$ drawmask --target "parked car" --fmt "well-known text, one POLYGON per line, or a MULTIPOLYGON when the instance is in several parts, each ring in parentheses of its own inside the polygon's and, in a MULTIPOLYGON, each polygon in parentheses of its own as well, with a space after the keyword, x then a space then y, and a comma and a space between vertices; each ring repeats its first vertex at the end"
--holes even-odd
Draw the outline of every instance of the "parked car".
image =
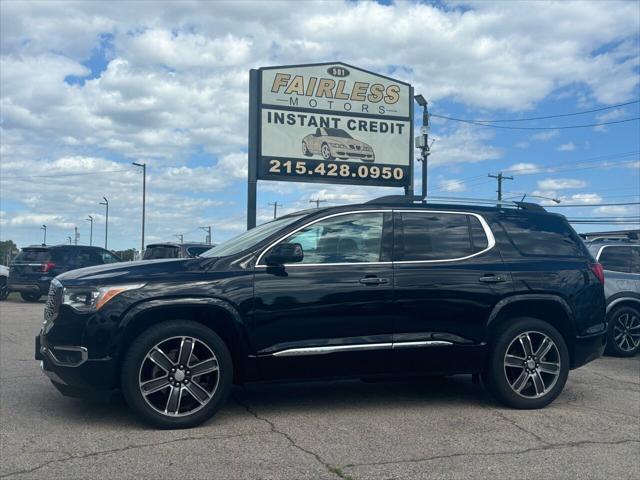
POLYGON ((59 246, 32 246, 23 248, 11 263, 8 285, 9 291, 17 291, 25 301, 32 302, 38 301, 42 295, 46 295, 53 278, 60 274, 68 271, 90 266, 109 264, 120 262, 120 258, 103 248, 90 246, 61 245, 59 246))
POLYGON ((199 243, 169 243, 159 243, 147 245, 144 252, 143 260, 177 258, 194 258, 200 255, 216 245, 211 245, 199 243))
POLYGON ((331 128, 317 128, 315 132, 304 137, 302 141, 302 153, 306 156, 320 155, 325 160, 334 160, 336 157, 345 160, 349 158, 359 159, 366 162, 373 162, 375 159, 375 154, 373 148, 364 142, 353 138, 350 134, 341 129, 331 128))
POLYGON ((8 287, 7 287, 9 272, 9 268, 3 265, 0 265, 0 301, 6 299, 9 293, 8 287))
POLYGON ((616 240, 594 241, 587 245, 595 257, 603 266, 605 273, 605 291, 607 306, 608 338, 607 343, 607 352, 619 356, 632 356, 640 351, 640 243, 616 240))
POLYGON ((602 269, 563 216, 545 212, 540 206, 521 203, 515 208, 413 202, 404 197, 384 197, 365 204, 316 209, 290 214, 259 226, 192 259, 132 263, 82 269, 61 275, 52 284, 45 310, 45 321, 36 341, 36 359, 62 394, 78 396, 121 389, 130 408, 142 419, 160 428, 189 428, 210 418, 224 402, 233 383, 282 379, 357 378, 438 374, 480 374, 486 387, 502 403, 521 410, 545 407, 562 392, 569 371, 601 356, 606 340, 604 281, 602 269))

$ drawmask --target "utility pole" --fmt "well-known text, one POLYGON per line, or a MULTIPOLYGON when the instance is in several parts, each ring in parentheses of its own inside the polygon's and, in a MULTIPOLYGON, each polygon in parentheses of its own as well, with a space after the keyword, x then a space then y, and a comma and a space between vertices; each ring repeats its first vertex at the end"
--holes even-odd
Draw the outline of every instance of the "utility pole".
POLYGON ((419 94, 414 97, 418 104, 423 107, 423 120, 421 130, 421 135, 415 138, 415 147, 420 149, 421 153, 421 158, 418 160, 422 162, 422 198, 426 201, 427 195, 427 182, 428 158, 430 154, 430 148, 433 143, 429 146, 428 139, 428 135, 430 127, 429 119, 428 104, 425 98, 419 94))
POLYGON ((108 227, 109 207, 109 203, 107 198, 103 196, 104 202, 100 202, 101 205, 105 205, 106 209, 105 226, 105 247, 103 248, 107 249, 108 239, 108 227))
POLYGON ((141 245, 141 252, 143 252, 145 243, 145 221, 146 199, 146 163, 140 163, 132 162, 132 165, 137 166, 142 168, 143 174, 143 188, 142 211, 142 224, 141 245))
POLYGON ((182 234, 175 234, 177 235, 173 235, 178 238, 179 238, 180 242, 180 244, 183 244, 183 239, 184 235, 182 234))
POLYGON ((46 240, 47 226, 43 224, 40 229, 44 231, 43 245, 46 245, 46 240))
POLYGON ((273 215, 274 221, 277 217, 277 210, 278 206, 282 207, 282 204, 279 204, 276 200, 276 202, 267 204, 270 206, 273 206, 274 208, 274 217, 273 215))
POLYGON ((74 245, 77 246, 78 242, 79 234, 77 226, 75 226, 74 229, 74 245))
POLYGON ((201 229, 207 232, 206 243, 206 244, 211 245, 212 243, 212 237, 211 230, 211 226, 206 226, 208 227, 198 227, 201 229))
POLYGON ((505 180, 511 180, 515 179, 511 176, 504 176, 501 171, 497 175, 489 174, 488 173, 488 177, 497 179, 498 185, 497 193, 498 195, 497 199, 500 201, 502 200, 502 181, 505 180))
POLYGON ((88 215, 87 221, 90 221, 90 246, 92 246, 92 241, 93 223, 94 219, 93 218, 91 215, 88 215))
POLYGON ((316 208, 319 208, 319 204, 322 202, 326 202, 328 200, 321 199, 317 199, 315 200, 311 199, 310 201, 309 199, 309 203, 314 203, 316 204, 316 208))

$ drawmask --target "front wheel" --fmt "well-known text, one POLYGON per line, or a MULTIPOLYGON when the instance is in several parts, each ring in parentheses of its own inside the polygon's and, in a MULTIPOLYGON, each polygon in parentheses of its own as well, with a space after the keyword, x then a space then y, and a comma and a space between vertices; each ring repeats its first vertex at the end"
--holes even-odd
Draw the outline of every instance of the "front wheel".
POLYGON ((324 160, 334 160, 335 158, 332 154, 329 146, 326 142, 321 145, 321 154, 324 160))
POLYGON ((213 331, 201 324, 191 321, 177 320, 164 322, 145 331, 133 342, 126 355, 123 363, 121 380, 123 393, 129 407, 146 422, 158 428, 168 429, 193 427, 202 423, 215 414, 225 401, 230 391, 233 375, 233 368, 230 353, 222 339, 213 331))
POLYGON ((40 293, 22 292, 21 291, 21 296, 24 301, 29 302, 36 302, 40 299, 41 295, 40 293))
POLYGON ((621 306, 614 309, 608 316, 609 330, 608 328, 607 349, 608 353, 623 357, 629 357, 635 355, 640 349, 640 312, 634 308, 627 306, 621 306))
POLYGON ((7 281, 5 277, 0 277, 0 301, 2 301, 6 299, 10 293, 7 285, 7 281))
POLYGON ((488 367, 483 376, 484 382, 490 392, 502 403, 513 408, 524 409, 535 409, 544 407, 550 403, 561 393, 567 380, 569 368, 569 356, 566 344, 561 334, 551 325, 538 319, 522 317, 512 321, 510 326, 498 335, 493 344, 488 367))

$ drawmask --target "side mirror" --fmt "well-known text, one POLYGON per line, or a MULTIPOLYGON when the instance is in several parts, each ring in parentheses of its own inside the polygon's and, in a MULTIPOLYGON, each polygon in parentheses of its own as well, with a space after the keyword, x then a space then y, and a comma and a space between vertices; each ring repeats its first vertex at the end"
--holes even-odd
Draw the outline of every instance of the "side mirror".
POLYGON ((270 250, 265 257, 266 264, 270 266, 279 266, 288 263, 302 262, 304 256, 302 246, 298 243, 280 243, 270 250))

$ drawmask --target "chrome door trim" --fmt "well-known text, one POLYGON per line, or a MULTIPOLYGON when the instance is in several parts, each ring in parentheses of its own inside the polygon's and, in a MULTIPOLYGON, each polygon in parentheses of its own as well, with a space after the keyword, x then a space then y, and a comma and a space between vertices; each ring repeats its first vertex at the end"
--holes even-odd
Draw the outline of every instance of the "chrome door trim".
POLYGON ((448 259, 428 260, 386 261, 372 262, 350 262, 328 263, 290 263, 282 265, 288 267, 326 266, 349 265, 381 265, 404 264, 417 264, 447 262, 451 262, 465 260, 483 254, 491 249, 495 246, 496 242, 495 238, 488 224, 482 215, 476 213, 465 211, 454 211, 422 209, 418 208, 414 209, 400 209, 389 208, 385 209, 361 210, 341 212, 321 217, 305 224, 279 238, 263 250, 258 257, 255 267, 267 267, 267 264, 260 264, 264 254, 284 239, 311 225, 323 220, 334 217, 339 216, 358 213, 417 213, 437 213, 467 215, 473 216, 479 220, 487 238, 488 244, 486 248, 469 256, 448 259))
POLYGON ((270 354, 270 356, 280 357, 293 356, 299 356, 320 355, 338 352, 346 352, 372 350, 384 350, 402 348, 413 348, 426 347, 449 346, 454 344, 448 341, 432 340, 428 341, 389 342, 379 343, 343 345, 339 345, 312 347, 303 347, 287 349, 270 354))
POLYGON ((480 251, 467 256, 448 259, 426 260, 418 260, 394 261, 393 264, 416 264, 435 263, 461 261, 483 254, 491 249, 495 246, 496 242, 495 238, 487 222, 480 214, 464 211, 429 210, 421 209, 393 209, 394 213, 433 213, 450 214, 467 215, 472 216, 478 219, 482 227, 487 238, 488 244, 486 248, 480 251))

